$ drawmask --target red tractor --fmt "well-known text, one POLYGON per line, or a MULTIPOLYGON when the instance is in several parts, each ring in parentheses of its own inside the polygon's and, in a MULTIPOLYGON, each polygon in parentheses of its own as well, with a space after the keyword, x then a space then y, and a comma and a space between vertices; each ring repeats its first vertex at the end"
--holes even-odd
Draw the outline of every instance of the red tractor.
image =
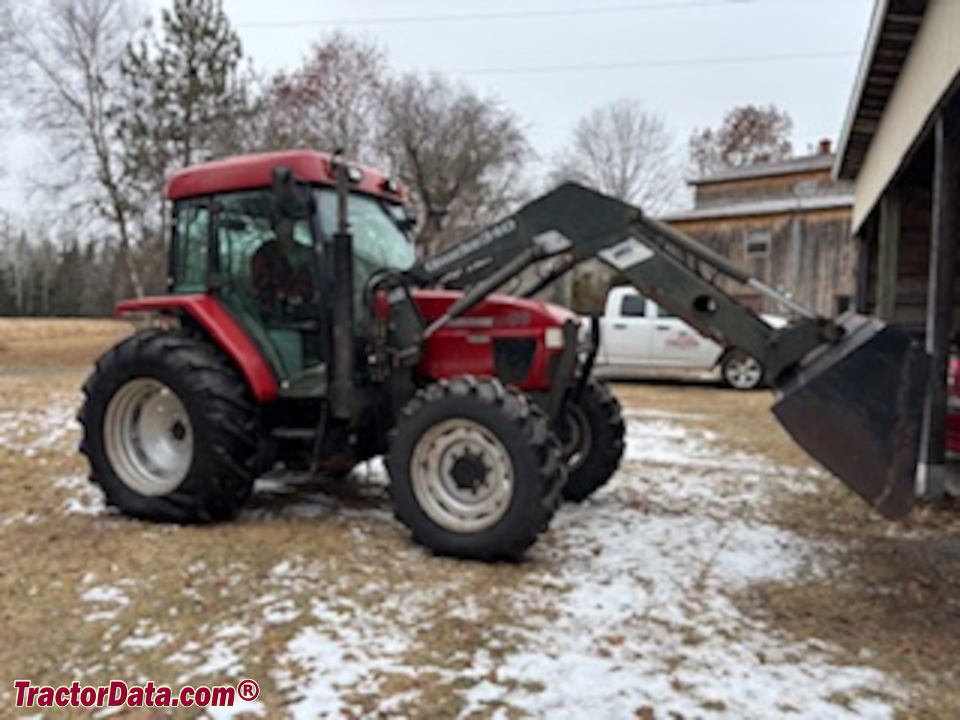
POLYGON ((168 295, 120 303, 118 314, 151 313, 157 321, 103 355, 84 387, 82 450, 109 503, 133 517, 187 523, 227 520, 244 505, 258 476, 277 464, 345 476, 358 461, 385 454, 396 515, 420 542, 437 553, 484 559, 518 557, 548 525, 562 498, 581 501, 605 483, 619 466, 625 430, 617 400, 591 373, 598 332, 582 333, 574 313, 528 298, 580 262, 596 256, 619 271, 645 294, 724 345, 740 347, 761 361, 782 398, 774 412, 802 445, 887 516, 901 515, 910 508, 922 393, 926 382, 926 357, 901 331, 856 315, 830 322, 794 306, 801 319, 786 328, 773 328, 720 290, 712 279, 722 273, 790 303, 706 249, 627 205, 580 186, 567 184, 436 257, 418 260, 409 237, 404 188, 379 172, 315 152, 293 151, 228 159, 182 170, 170 179, 166 194, 173 214, 168 295), (535 264, 543 271, 517 298, 493 293, 535 264), (877 404, 878 389, 902 388, 895 406, 877 404))

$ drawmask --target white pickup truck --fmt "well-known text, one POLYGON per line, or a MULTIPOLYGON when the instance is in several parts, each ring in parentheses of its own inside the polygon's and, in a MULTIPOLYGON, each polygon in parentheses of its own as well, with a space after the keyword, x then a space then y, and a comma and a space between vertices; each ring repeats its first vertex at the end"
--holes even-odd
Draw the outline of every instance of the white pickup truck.
MULTIPOLYGON (((609 378, 628 378, 639 377, 651 370, 673 370, 712 371, 719 368, 721 380, 730 387, 743 390, 756 388, 764 382, 764 368, 756 359, 739 350, 725 352, 723 348, 642 295, 634 287, 613 287, 606 298, 604 314, 600 319, 600 345, 594 366, 597 376, 609 378)), ((783 326, 787 321, 782 317, 763 315, 763 320, 775 327, 783 326)), ((589 323, 584 323, 583 328, 588 332, 589 323)))

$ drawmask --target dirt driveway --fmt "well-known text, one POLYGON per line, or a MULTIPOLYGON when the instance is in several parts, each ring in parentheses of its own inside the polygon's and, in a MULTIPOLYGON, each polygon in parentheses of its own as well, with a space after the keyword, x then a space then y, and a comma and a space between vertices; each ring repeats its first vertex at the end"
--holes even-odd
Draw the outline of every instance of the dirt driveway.
MULTIPOLYGON (((44 344, 43 361, 29 362, 28 342, 8 336, 0 355, 0 597, 5 633, 0 648, 0 706, 11 707, 15 679, 46 685, 83 684, 231 685, 252 677, 262 688, 256 701, 176 717, 289 717, 814 718, 959 717, 957 616, 960 611, 960 544, 953 512, 924 510, 908 523, 891 524, 875 518, 833 480, 811 466, 774 424, 768 393, 736 393, 705 384, 646 383, 616 386, 627 413, 629 439, 626 460, 609 487, 581 506, 565 507, 522 565, 486 565, 437 559, 412 544, 392 515, 380 464, 361 467, 353 484, 260 482, 250 506, 235 523, 210 528, 177 528, 130 521, 105 510, 77 455, 75 414, 89 352, 66 335, 44 344)), ((123 717, 167 717, 162 711, 124 709, 123 717)))

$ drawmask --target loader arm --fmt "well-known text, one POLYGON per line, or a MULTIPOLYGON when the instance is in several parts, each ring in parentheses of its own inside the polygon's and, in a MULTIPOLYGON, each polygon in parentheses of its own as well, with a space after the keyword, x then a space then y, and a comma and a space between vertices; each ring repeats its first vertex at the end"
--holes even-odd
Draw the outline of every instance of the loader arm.
POLYGON ((530 267, 539 266, 542 279, 517 293, 529 297, 585 260, 598 259, 618 271, 642 293, 725 347, 735 346, 753 355, 764 365, 771 381, 813 350, 841 333, 834 322, 818 317, 745 274, 726 259, 662 223, 644 215, 640 209, 574 183, 567 183, 471 238, 426 261, 413 272, 426 284, 465 289, 465 296, 433 329, 462 313, 530 267), (718 275, 724 275, 776 298, 804 316, 800 321, 778 331, 727 294, 714 282, 718 275))
POLYGON ((517 212, 446 251, 417 265, 410 274, 417 283, 464 289, 463 297, 424 331, 429 335, 532 267, 539 266, 541 278, 517 294, 532 295, 583 261, 596 258, 618 271, 642 293, 722 345, 746 350, 763 364, 778 396, 773 413, 798 444, 887 518, 904 517, 912 509, 924 403, 929 377, 929 357, 904 330, 852 312, 834 320, 821 317, 748 275, 721 256, 675 229, 646 216, 639 208, 570 182, 520 208, 517 212), (726 276, 788 306, 800 318, 784 328, 774 329, 719 287, 715 280, 726 276))

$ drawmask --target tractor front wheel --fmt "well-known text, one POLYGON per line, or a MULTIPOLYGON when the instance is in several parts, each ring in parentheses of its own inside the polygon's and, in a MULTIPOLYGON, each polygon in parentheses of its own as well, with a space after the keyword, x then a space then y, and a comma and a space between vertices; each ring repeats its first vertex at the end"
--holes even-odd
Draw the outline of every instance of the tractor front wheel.
POLYGON ((397 518, 411 529, 415 540, 438 554, 481 560, 517 559, 547 527, 558 506, 566 474, 557 441, 543 412, 523 395, 505 388, 498 380, 464 377, 433 384, 422 390, 403 409, 391 439, 387 462, 397 518))
POLYGON ((566 500, 577 502, 584 500, 605 484, 617 469, 624 451, 624 424, 619 403, 605 383, 591 376, 585 384, 579 398, 568 400, 559 423, 558 432, 562 446, 562 454, 567 463, 569 477, 562 494, 566 500))
POLYGON ((250 495, 255 475, 256 443, 256 411, 242 378, 219 351, 206 342, 179 331, 147 331, 130 337, 102 357, 84 387, 85 403, 78 417, 84 429, 81 450, 89 459, 92 481, 103 488, 108 503, 133 517, 167 522, 192 523, 216 521, 232 518, 250 495))

